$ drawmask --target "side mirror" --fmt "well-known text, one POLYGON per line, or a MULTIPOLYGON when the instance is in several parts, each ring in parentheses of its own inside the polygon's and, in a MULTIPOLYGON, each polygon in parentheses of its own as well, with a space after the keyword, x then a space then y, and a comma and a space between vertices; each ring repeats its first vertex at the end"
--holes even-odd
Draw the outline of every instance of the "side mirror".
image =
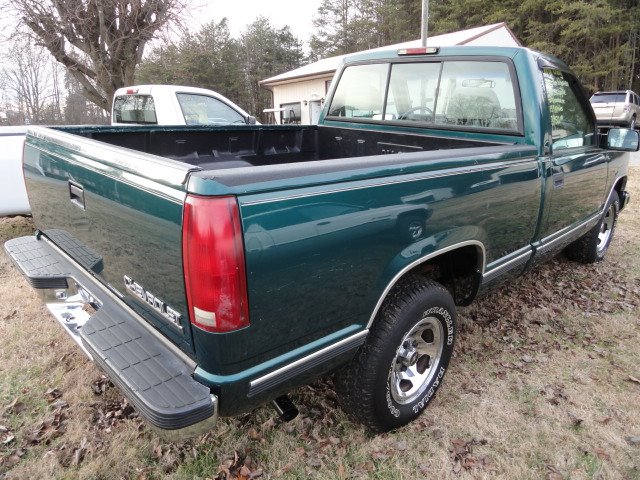
POLYGON ((249 115, 247 118, 247 124, 251 125, 255 125, 257 120, 255 116, 249 115))
POLYGON ((640 144, 640 136, 639 131, 621 128, 613 128, 608 131, 607 145, 608 149, 622 151, 634 152, 639 150, 640 144))

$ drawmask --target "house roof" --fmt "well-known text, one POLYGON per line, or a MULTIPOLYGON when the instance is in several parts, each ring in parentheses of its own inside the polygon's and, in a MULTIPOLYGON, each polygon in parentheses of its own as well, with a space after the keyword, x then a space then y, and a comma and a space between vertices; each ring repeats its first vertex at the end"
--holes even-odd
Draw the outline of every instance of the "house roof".
MULTIPOLYGON (((522 45, 505 23, 499 23, 430 37, 427 42, 431 46, 448 46, 473 44, 478 45, 496 45, 496 38, 488 34, 502 29, 514 47, 522 45), (482 39, 486 36, 486 42, 482 39)), ((305 78, 309 78, 333 75, 340 65, 343 59, 352 54, 324 58, 318 61, 278 75, 260 81, 260 85, 267 87, 305 78)), ((417 47, 421 46, 421 39, 375 48, 356 53, 362 53, 393 49, 417 47)))

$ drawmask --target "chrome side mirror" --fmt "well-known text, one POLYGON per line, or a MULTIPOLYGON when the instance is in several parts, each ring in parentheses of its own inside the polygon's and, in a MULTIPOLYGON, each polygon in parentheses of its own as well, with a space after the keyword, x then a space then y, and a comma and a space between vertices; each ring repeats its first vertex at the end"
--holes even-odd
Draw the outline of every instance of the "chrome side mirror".
POLYGON ((622 128, 613 128, 608 131, 607 145, 608 149, 622 151, 634 152, 639 150, 640 144, 640 136, 639 131, 622 128))

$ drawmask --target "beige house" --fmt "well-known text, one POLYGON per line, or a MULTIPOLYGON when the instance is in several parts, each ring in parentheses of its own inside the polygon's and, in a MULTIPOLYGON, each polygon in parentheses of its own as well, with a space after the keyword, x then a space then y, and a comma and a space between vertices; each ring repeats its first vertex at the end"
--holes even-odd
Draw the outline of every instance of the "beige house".
MULTIPOLYGON (((324 59, 261 81, 260 85, 272 92, 273 100, 273 109, 264 110, 272 112, 276 123, 290 123, 313 124, 317 122, 325 97, 334 74, 347 54, 324 59)), ((463 45, 486 46, 521 46, 520 42, 506 24, 504 22, 431 37, 428 41, 428 46, 448 46, 463 45)), ((369 50, 367 51, 417 47, 421 45, 421 40, 416 40, 369 50)))

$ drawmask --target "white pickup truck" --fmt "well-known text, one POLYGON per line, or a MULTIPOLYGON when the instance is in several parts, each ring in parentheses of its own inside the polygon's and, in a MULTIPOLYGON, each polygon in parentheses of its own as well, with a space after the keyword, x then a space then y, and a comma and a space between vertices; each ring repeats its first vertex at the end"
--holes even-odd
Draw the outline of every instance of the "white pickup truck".
POLYGON ((115 94, 112 109, 112 125, 136 124, 141 125, 219 125, 242 124, 256 124, 256 119, 230 100, 214 91, 200 88, 169 85, 141 85, 117 89, 115 94))
MULTIPOLYGON (((193 87, 166 85, 139 85, 118 89, 114 96, 111 115, 113 125, 210 125, 257 124, 256 119, 226 97, 212 90, 193 87)), ((17 215, 25 215, 31 213, 22 174, 22 152, 27 126, 0 127, 0 216, 17 215)))
POLYGON ((22 126, 0 127, 0 216, 27 214, 31 212, 28 200, 22 170, 22 154, 27 127, 22 126))

